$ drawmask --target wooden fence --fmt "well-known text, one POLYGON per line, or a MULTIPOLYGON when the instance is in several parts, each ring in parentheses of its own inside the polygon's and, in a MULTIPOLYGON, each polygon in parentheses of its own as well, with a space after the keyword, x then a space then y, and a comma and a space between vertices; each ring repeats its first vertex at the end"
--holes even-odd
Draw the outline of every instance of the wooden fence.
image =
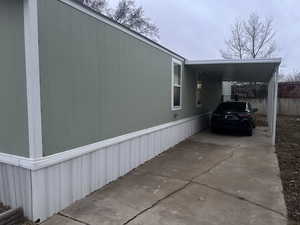
MULTIPOLYGON (((279 98, 278 101, 278 114, 285 115, 296 116, 300 116, 300 98, 279 98)), ((258 113, 262 114, 266 114, 267 99, 244 99, 247 101, 251 103, 253 107, 258 109, 258 113)))

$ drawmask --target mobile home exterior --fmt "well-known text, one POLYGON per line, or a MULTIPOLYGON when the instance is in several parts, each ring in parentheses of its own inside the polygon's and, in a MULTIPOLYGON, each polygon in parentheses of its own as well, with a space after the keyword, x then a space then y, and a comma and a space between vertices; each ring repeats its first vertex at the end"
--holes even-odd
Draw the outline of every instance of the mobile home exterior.
POLYGON ((275 140, 277 85, 277 76, 280 59, 233 61, 191 61, 123 26, 81 5, 75 0, 1 0, 0 5, 0 98, 2 106, 0 113, 0 201, 14 207, 22 207, 27 217, 34 221, 38 220, 42 221, 76 201, 123 175, 188 137, 208 127, 210 114, 221 100, 223 81, 256 81, 269 83, 268 110, 270 128, 273 144, 275 140))
POLYGON ((146 38, 94 12, 71 0, 2 0, 0 4, 0 22, 3 32, 0 38, 1 51, 0 56, 0 97, 2 102, 0 136, 0 201, 13 207, 23 207, 26 216, 33 220, 43 220, 81 198, 123 175, 186 138, 208 126, 209 112, 220 102, 222 91, 221 80, 215 79, 202 80, 201 91, 197 89, 197 76, 193 70, 185 67, 185 58, 146 38))

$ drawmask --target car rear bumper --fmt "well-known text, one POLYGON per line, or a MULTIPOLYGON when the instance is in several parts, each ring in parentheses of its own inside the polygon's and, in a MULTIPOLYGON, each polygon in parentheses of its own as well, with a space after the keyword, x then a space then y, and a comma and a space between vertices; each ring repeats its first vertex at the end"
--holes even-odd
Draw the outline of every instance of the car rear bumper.
POLYGON ((249 128, 252 128, 250 121, 230 120, 224 120, 221 119, 217 120, 213 120, 211 121, 211 125, 212 129, 222 129, 235 130, 239 130, 243 131, 245 130, 249 130, 249 128))

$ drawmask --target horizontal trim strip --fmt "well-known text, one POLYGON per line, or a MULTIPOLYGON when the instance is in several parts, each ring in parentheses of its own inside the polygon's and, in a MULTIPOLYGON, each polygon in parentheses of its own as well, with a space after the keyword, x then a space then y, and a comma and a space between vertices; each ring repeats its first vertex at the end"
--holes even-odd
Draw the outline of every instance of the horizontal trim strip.
POLYGON ((88 15, 117 29, 136 38, 137 39, 146 43, 178 59, 185 62, 185 58, 176 53, 161 45, 142 35, 112 20, 104 15, 102 15, 87 7, 80 4, 80 3, 76 2, 73 0, 57 0, 67 5, 88 15))
POLYGON ((0 163, 2 163, 18 167, 21 167, 26 169, 30 169, 32 164, 34 161, 34 159, 32 159, 24 157, 13 155, 12 154, 0 153, 0 163))
POLYGON ((98 150, 102 148, 106 148, 112 145, 121 143, 137 137, 145 135, 173 126, 203 117, 211 115, 209 113, 199 115, 167 123, 153 127, 138 131, 130 133, 116 137, 91 144, 84 146, 65 151, 60 153, 49 156, 39 158, 35 159, 31 159, 23 157, 2 153, 0 153, 0 163, 3 163, 31 170, 37 170, 51 166, 71 159, 76 158, 81 156, 98 150))

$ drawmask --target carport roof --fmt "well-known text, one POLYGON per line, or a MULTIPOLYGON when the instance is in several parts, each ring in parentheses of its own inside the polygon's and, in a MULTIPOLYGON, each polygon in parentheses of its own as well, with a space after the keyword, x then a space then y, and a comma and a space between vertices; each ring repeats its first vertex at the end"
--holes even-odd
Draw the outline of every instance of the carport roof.
POLYGON ((281 63, 281 58, 273 58, 271 59, 258 59, 236 60, 187 60, 185 63, 186 67, 194 70, 202 76, 208 78, 219 79, 225 81, 253 82, 268 82, 273 75, 275 70, 281 63))

